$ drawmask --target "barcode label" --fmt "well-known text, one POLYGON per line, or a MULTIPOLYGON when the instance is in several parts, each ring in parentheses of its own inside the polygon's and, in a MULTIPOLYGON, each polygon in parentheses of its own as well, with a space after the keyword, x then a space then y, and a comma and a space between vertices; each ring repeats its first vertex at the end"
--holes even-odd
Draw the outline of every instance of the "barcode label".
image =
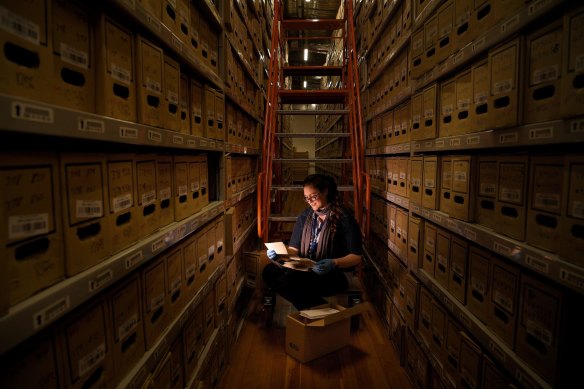
POLYGON ((25 120, 34 122, 45 123, 54 123, 54 114, 53 109, 36 105, 20 102, 12 102, 12 110, 11 114, 13 119, 25 120))
POLYGON ((508 80, 503 80, 495 83, 493 87, 493 93, 497 95, 511 91, 513 87, 513 80, 511 79, 506 79, 508 80))
POLYGON ((471 287, 483 295, 485 294, 486 286, 485 287, 485 282, 483 282, 483 280, 476 277, 471 277, 471 287))
POLYGON ((145 206, 155 202, 156 198, 156 191, 152 191, 142 194, 142 205, 145 206))
POLYGON ((492 183, 480 183, 480 194, 485 195, 494 196, 496 192, 496 184, 492 183))
POLYGON ((173 144, 177 144, 181 145, 184 144, 184 138, 181 136, 177 135, 173 135, 172 140, 173 144))
POLYGON ((161 83, 157 81, 147 77, 145 83, 146 88, 151 92, 155 93, 156 94, 161 94, 162 92, 161 83))
POLYGON ((204 255, 199 256, 198 261, 198 265, 200 268, 206 264, 207 262, 207 255, 203 254, 204 255))
POLYGON ((549 139, 553 137, 553 128, 551 127, 545 127, 547 128, 530 129, 529 132, 529 139, 531 140, 544 139, 549 139))
POLYGON ((137 252, 131 256, 125 259, 125 269, 127 270, 133 267, 142 261, 144 257, 142 251, 137 252))
POLYGON ((435 184, 435 183, 434 179, 425 179, 424 182, 424 186, 427 188, 433 188, 435 184))
POLYGON ((415 115, 414 115, 412 119, 413 123, 419 123, 421 120, 421 115, 417 114, 415 115))
POLYGON ((505 201, 520 202, 521 200, 521 190, 517 189, 505 188, 501 188, 501 200, 505 201))
POLYGON ((104 343, 101 343, 97 348, 87 355, 79 360, 78 363, 79 373, 79 377, 84 375, 96 366, 105 358, 106 352, 106 347, 104 343))
POLYGON ((120 127, 119 129, 119 136, 120 138, 129 139, 137 139, 138 137, 138 128, 120 127))
POLYGON ((532 80, 533 84, 537 84, 545 82, 550 80, 554 80, 558 78, 559 74, 558 65, 553 65, 546 68, 538 69, 533 72, 533 78, 532 80))
POLYGON ((160 293, 160 294, 154 297, 149 301, 148 308, 149 311, 153 311, 164 305, 165 298, 165 294, 164 293, 160 293))
POLYGON ((170 187, 166 187, 166 188, 161 189, 159 193, 160 198, 161 202, 162 200, 166 200, 171 198, 171 189, 170 187))
POLYGON ((507 246, 499 242, 495 241, 494 243, 493 241, 493 250, 505 256, 510 256, 512 249, 507 246))
POLYGON ((470 99, 460 99, 459 101, 458 99, 457 105, 459 110, 468 110, 468 109, 470 106, 470 99))
POLYGON ((488 99, 488 94, 483 92, 484 93, 476 93, 474 97, 475 105, 478 105, 482 104, 487 103, 488 99))
POLYGON ((103 202, 100 200, 76 200, 76 218, 86 218, 101 217, 103 214, 103 202))
POLYGON ((571 216, 582 219, 583 217, 584 219, 584 202, 574 200, 572 206, 572 212, 571 216))
POLYGON ((454 179, 454 181, 465 182, 467 181, 467 172, 465 171, 455 171, 453 175, 454 179))
POLYGON ((565 269, 561 267, 560 272, 560 279, 565 283, 576 287, 582 290, 584 290, 584 277, 581 275, 565 269))
POLYGON ((453 104, 449 104, 442 107, 442 114, 445 115, 449 115, 454 111, 454 107, 453 104))
POLYGON ((41 234, 45 234, 49 232, 49 213, 44 213, 42 214, 35 214, 11 216, 8 219, 8 235, 9 240, 25 238, 41 234))
POLYGON ((89 61, 87 53, 81 50, 76 49, 61 42, 60 48, 61 59, 65 62, 70 64, 84 69, 88 69, 89 65, 89 61))
POLYGON ((527 333, 528 333, 541 341, 550 347, 552 345, 553 335, 548 329, 544 328, 531 320, 527 319, 526 327, 527 333))
POLYGON ((35 330, 37 330, 61 316, 70 309, 70 300, 68 295, 59 300, 33 315, 33 326, 35 330))
POLYGON ((501 144, 512 143, 516 143, 518 140, 518 133, 514 132, 513 133, 503 134, 499 136, 499 143, 501 144))
POLYGON ((125 339, 126 337, 132 333, 137 326, 138 324, 138 317, 136 313, 135 313, 123 323, 118 327, 118 338, 121 340, 125 339))
POLYGON ((512 299, 507 296, 499 291, 498 290, 494 290, 494 299, 495 301, 509 312, 513 312, 513 303, 512 299))
POLYGON ((84 118, 78 118, 78 129, 79 131, 99 133, 105 133, 105 122, 100 120, 84 118))
POLYGON ((196 270, 196 266, 194 264, 192 266, 191 264, 188 268, 187 267, 185 271, 186 277, 187 279, 191 277, 195 274, 196 270))
POLYGON ((126 84, 130 84, 132 79, 132 75, 131 71, 127 69, 112 63, 111 66, 111 74, 112 78, 122 83, 126 84))
POLYGON ((156 131, 150 130, 148 132, 148 139, 154 142, 159 143, 162 141, 162 134, 156 131))
POLYGON ((105 285, 109 283, 113 278, 113 272, 110 268, 104 272, 96 276, 95 279, 90 280, 88 285, 88 289, 90 293, 96 291, 96 290, 101 288, 105 285))
POLYGON ((40 29, 37 24, 25 19, 3 7, 0 7, 0 27, 5 30, 24 39, 25 40, 37 45, 40 45, 40 29))
POLYGON ((133 194, 129 193, 121 196, 119 196, 113 199, 113 209, 114 213, 116 213, 129 208, 131 207, 133 202, 132 195, 133 194))
POLYGON ((151 252, 154 253, 158 252, 166 246, 164 239, 160 239, 160 240, 153 242, 151 246, 151 252))
POLYGON ((434 110, 432 109, 428 109, 427 111, 426 109, 424 113, 425 117, 426 118, 432 118, 434 114, 434 110))
POLYGON ((553 193, 536 193, 535 198, 535 206, 555 210, 559 210, 560 206, 560 195, 553 193))

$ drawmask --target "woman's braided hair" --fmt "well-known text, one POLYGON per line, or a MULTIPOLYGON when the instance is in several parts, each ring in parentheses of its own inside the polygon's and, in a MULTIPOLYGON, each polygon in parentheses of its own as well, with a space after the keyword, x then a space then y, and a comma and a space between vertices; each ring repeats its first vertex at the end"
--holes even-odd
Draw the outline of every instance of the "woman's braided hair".
POLYGON ((306 177, 303 183, 303 187, 309 186, 318 189, 321 193, 327 191, 327 206, 330 210, 329 220, 332 234, 336 233, 336 229, 339 224, 343 214, 342 207, 343 209, 342 199, 338 191, 336 182, 332 177, 322 174, 313 174, 306 177))

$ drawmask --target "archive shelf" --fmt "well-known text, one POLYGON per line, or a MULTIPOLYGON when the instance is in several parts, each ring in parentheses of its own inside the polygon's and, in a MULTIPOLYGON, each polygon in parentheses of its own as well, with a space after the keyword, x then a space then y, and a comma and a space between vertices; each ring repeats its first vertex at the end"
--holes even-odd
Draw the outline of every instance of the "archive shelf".
POLYGON ((250 235, 256 226, 257 224, 257 219, 254 219, 250 224, 250 226, 246 229, 242 235, 234 244, 233 248, 233 252, 237 252, 241 250, 243 244, 250 235))
POLYGON ((199 229, 199 227, 210 221, 224 212, 224 205, 221 200, 210 204, 198 213, 180 222, 175 222, 117 254, 77 275, 68 278, 42 291, 11 307, 6 315, 0 318, 0 326, 3 330, 0 335, 0 354, 4 353, 22 341, 39 332, 93 297, 109 286, 133 272, 137 267, 147 262, 167 248, 172 246, 199 229))
POLYGON ((230 88, 226 88, 224 91, 226 97, 232 102, 240 108, 240 110, 253 119, 258 122, 262 122, 262 121, 259 117, 252 113, 252 107, 249 105, 241 101, 241 99, 237 97, 233 93, 230 88))
MULTIPOLYGON (((411 36, 411 30, 407 34, 401 37, 399 42, 394 49, 393 49, 382 59, 381 63, 370 77, 368 77, 367 83, 367 87, 371 85, 371 83, 376 81, 381 75, 389 65, 404 48, 409 45, 411 36)), ((366 88, 362 88, 363 91, 366 88)))
MULTIPOLYGON (((397 9, 398 5, 405 0, 389 0, 393 3, 390 6, 389 10, 383 17, 383 19, 380 24, 377 31, 374 35, 371 41, 373 42, 377 42, 383 30, 387 27, 388 23, 391 19, 397 9)), ((367 18, 369 18, 371 13, 376 6, 375 6, 368 10, 367 18)), ((369 48, 366 52, 361 55, 364 58, 368 56, 370 52, 369 48)))
POLYGON ((409 142, 393 145, 388 145, 375 148, 370 148, 366 150, 366 155, 370 156, 388 154, 410 154, 412 145, 413 144, 409 142))
POLYGON ((226 34, 226 40, 229 42, 228 46, 230 46, 232 50, 237 56, 239 60, 243 66, 249 78, 254 82, 255 86, 259 89, 262 88, 255 74, 252 69, 252 67, 249 63, 244 57, 242 53, 237 49, 235 44, 230 36, 226 34))
POLYGON ((260 149, 252 148, 245 146, 237 144, 229 143, 225 143, 225 152, 232 153, 243 154, 254 155, 258 156, 262 153, 260 149))
POLYGON ((399 93, 391 98, 389 103, 383 108, 379 108, 368 114, 367 118, 365 120, 367 123, 376 117, 394 108, 408 99, 412 96, 412 89, 411 85, 403 89, 400 93, 399 93))
POLYGON ((386 200, 407 210, 409 210, 410 206, 410 203, 408 198, 404 197, 385 191, 376 191, 372 190, 372 193, 386 200))

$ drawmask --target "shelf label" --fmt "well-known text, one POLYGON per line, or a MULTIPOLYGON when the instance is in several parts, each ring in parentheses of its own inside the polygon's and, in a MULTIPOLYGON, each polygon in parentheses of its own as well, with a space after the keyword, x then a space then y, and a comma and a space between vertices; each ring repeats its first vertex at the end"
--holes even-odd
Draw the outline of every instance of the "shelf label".
POLYGON ((143 365, 138 372, 131 382, 128 387, 130 389, 136 389, 141 388, 143 387, 143 383, 146 373, 146 365, 143 365))
POLYGON ((472 46, 473 53, 476 53, 481 50, 481 48, 485 45, 486 39, 485 35, 483 35, 474 42, 472 46))
POLYGON ((534 257, 526 253, 526 257, 525 261, 526 265, 539 272, 545 274, 549 274, 549 266, 548 262, 542 259, 534 257))
POLYGON ((83 132, 104 133, 105 131, 105 125, 104 121, 93 119, 83 118, 79 118, 78 123, 78 130, 83 132))
POLYGON ((210 141, 209 143, 209 147, 211 148, 215 148, 216 147, 216 143, 214 141, 210 141))
POLYGON ((489 349, 492 351, 496 358, 498 358, 500 362, 505 363, 506 361, 506 355, 500 347, 491 339, 489 341, 489 349))
POLYGON ((106 353, 106 347, 104 343, 102 343, 96 348, 91 352, 82 358, 78 362, 79 376, 83 376, 93 368, 99 364, 105 357, 106 353))
POLYGON ((518 134, 517 132, 513 132, 511 133, 503 134, 499 136, 499 143, 501 144, 514 143, 518 142, 518 134))
POLYGON ((119 130, 119 137, 125 139, 137 139, 138 137, 138 130, 137 128, 125 127, 120 127, 119 130))
POLYGON ((184 138, 181 136, 177 135, 173 135, 172 140, 173 144, 177 144, 181 145, 184 144, 184 138))
POLYGON ((570 123, 570 131, 571 133, 580 132, 584 132, 584 119, 579 119, 581 120, 572 120, 570 123))
POLYGON ((560 268, 560 279, 566 284, 574 286, 580 289, 584 289, 584 276, 581 275, 569 270, 564 268, 560 268))
POLYGON ((459 318, 460 320, 466 328, 470 330, 472 327, 472 323, 470 319, 461 311, 460 313, 459 311, 459 318))
POLYGON ((421 149, 421 144, 416 142, 414 145, 414 150, 417 151, 421 149))
POLYGON ((450 140, 450 147, 455 147, 460 146, 461 142, 461 139, 459 138, 455 138, 450 140))
POLYGON ((152 243, 151 247, 151 251, 153 254, 159 251, 165 247, 166 245, 165 240, 162 238, 152 243))
POLYGON ((464 51, 462 50, 457 53, 457 54, 453 56, 452 61, 453 65, 454 65, 459 62, 464 58, 464 51))
POLYGON ((436 214, 432 214, 432 219, 435 221, 440 224, 442 221, 442 217, 440 215, 436 214))
POLYGON ((196 231, 199 225, 199 220, 195 220, 195 222, 194 220, 191 226, 191 232, 192 232, 196 231))
POLYGON ((89 281, 88 288, 89 292, 91 293, 101 288, 105 285, 109 283, 113 278, 113 272, 110 268, 104 272, 98 275, 93 279, 89 281))
POLYGON ((500 29, 502 34, 503 34, 513 27, 518 24, 519 20, 519 14, 515 14, 515 15, 505 22, 506 23, 501 24, 501 25, 500 29))
POLYGON ((456 221, 452 219, 447 219, 447 225, 449 229, 457 231, 458 229, 458 225, 456 221))
POLYGON ((552 127, 544 127, 546 128, 530 129, 529 132, 529 139, 531 140, 548 139, 553 138, 553 132, 554 132, 552 127))
POLYGON ((505 256, 510 256, 512 251, 513 250, 509 247, 497 241, 496 241, 494 242, 493 243, 493 250, 505 256))
POLYGON ((207 141, 203 139, 201 139, 200 142, 200 146, 203 147, 207 147, 207 141))
POLYGON ((162 134, 159 132, 152 130, 148 130, 148 138, 149 140, 154 142, 159 143, 162 141, 162 134))
POLYGON ((125 269, 127 270, 135 266, 139 263, 144 259, 143 252, 140 250, 132 255, 125 259, 125 269))
POLYGON ((553 0, 537 0, 528 6, 528 16, 531 16, 542 8, 543 8, 553 3, 553 0))
POLYGON ((33 315, 33 327, 36 331, 61 316, 65 313, 70 309, 70 299, 68 295, 66 295, 42 310, 33 315))
POLYGON ((444 140, 436 140, 435 143, 435 147, 438 148, 442 148, 446 145, 445 144, 444 140))
POLYGON ((11 117, 14 119, 24 120, 41 123, 54 123, 54 112, 52 108, 50 108, 32 104, 15 101, 12 103, 11 110, 11 117))
POLYGON ((194 139, 188 139, 187 141, 187 145, 190 147, 196 147, 196 140, 194 139))
POLYGON ((468 138, 467 136, 466 143, 468 145, 479 145, 481 141, 480 138, 480 136, 469 136, 468 138))

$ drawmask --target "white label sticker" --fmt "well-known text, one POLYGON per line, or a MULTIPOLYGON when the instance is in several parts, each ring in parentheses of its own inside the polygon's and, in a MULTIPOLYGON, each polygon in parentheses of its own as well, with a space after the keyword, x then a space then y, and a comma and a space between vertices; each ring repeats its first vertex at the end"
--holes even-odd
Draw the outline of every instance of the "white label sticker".
POLYGON ((575 133, 584 132, 584 120, 574 120, 570 122, 570 132, 575 133))
POLYGON ((499 136, 499 143, 501 144, 512 143, 516 143, 518 140, 518 134, 517 132, 513 132, 511 133, 503 134, 499 136))
POLYGON ((156 131, 150 130, 148 132, 148 139, 154 142, 159 143, 162 141, 162 134, 156 131))
POLYGON ((100 120, 84 118, 79 118, 78 123, 78 130, 84 132, 105 133, 105 122, 100 120))
POLYGON ((113 201, 113 209, 114 213, 116 213, 129 208, 133 205, 132 193, 128 193, 114 198, 113 201))
POLYGON ((125 339, 126 337, 132 333, 137 326, 138 324, 138 317, 137 313, 135 313, 129 317, 126 321, 119 326, 118 331, 118 338, 121 340, 125 339))
POLYGON ((532 2, 528 7, 528 15, 530 16, 537 12, 542 8, 548 5, 554 1, 552 0, 539 0, 532 2))
POLYGON ((110 268, 104 272, 98 275, 93 279, 92 278, 89 282, 88 289, 90 293, 95 291, 96 290, 101 288, 109 283, 113 278, 113 272, 110 268))
POLYGON ((480 183, 480 194, 494 196, 496 192, 496 184, 492 183, 486 183, 482 182, 484 183, 480 183))
POLYGON ((125 269, 127 270, 133 267, 142 261, 144 257, 142 251, 139 251, 125 259, 125 269))
POLYGON ((434 179, 424 179, 424 186, 427 188, 433 188, 435 183, 434 179))
POLYGON ((162 91, 161 83, 148 77, 146 77, 145 86, 150 92, 160 95, 162 91))
POLYGON ((434 114, 434 110, 432 109, 428 109, 424 111, 424 117, 427 118, 432 118, 434 114))
POLYGON ((12 103, 12 108, 11 115, 13 119, 25 120, 34 122, 45 123, 54 123, 54 113, 53 109, 41 106, 16 101, 12 103))
POLYGON ((142 194, 142 206, 145 206, 155 202, 156 198, 156 192, 157 191, 153 190, 146 193, 142 194))
POLYGON ((512 251, 511 248, 499 242, 495 241, 494 243, 493 241, 493 250, 505 256, 510 256, 512 251))
POLYGON ((546 139, 554 138, 553 137, 554 132, 552 127, 545 127, 547 128, 543 128, 531 129, 529 131, 529 139, 531 140, 546 139))
POLYGON ((445 144, 444 140, 436 140, 435 143, 435 147, 438 148, 442 148, 446 145, 445 144))
POLYGON ((502 187, 501 190, 501 200, 506 201, 517 202, 521 201, 521 190, 519 189, 506 188, 502 187))
POLYGON ((555 193, 536 193, 535 198, 535 203, 536 207, 541 207, 549 209, 559 210, 560 206, 560 195, 555 193))
POLYGON ((179 97, 178 93, 169 90, 168 92, 167 90, 167 100, 172 104, 178 105, 179 103, 179 97))
POLYGON ((576 287, 582 290, 584 290, 584 277, 580 274, 578 274, 564 268, 560 268, 560 279, 565 283, 576 287))
POLYGON ((485 282, 481 279, 477 277, 471 277, 471 284, 472 288, 483 295, 485 294, 486 287, 485 282))
POLYGON ((68 295, 67 295, 53 303, 39 312, 33 315, 33 326, 36 331, 61 316, 65 313, 70 309, 70 300, 68 295))
POLYGON ((450 139, 450 147, 455 147, 460 146, 461 140, 460 138, 453 138, 455 139, 450 139))
POLYGON ((469 109, 470 105, 470 99, 461 99, 457 101, 457 104, 458 110, 465 111, 469 109))
POLYGON ((495 301, 509 312, 513 312, 513 300, 506 295, 502 293, 498 290, 494 290, 494 299, 495 301))
POLYGON ((124 84, 130 85, 132 78, 131 74, 132 75, 131 71, 125 68, 112 63, 111 66, 111 74, 112 78, 124 84))
POLYGON ((164 293, 160 293, 160 294, 154 297, 149 301, 148 308, 149 311, 153 311, 160 307, 164 305, 165 297, 164 293))
POLYGON ((543 327, 531 320, 527 319, 526 322, 526 329, 529 334, 540 340, 547 345, 551 347, 553 339, 553 334, 548 329, 543 327))
POLYGON ((463 232, 465 237, 473 242, 475 242, 477 239, 477 233, 471 229, 465 228, 463 232))
POLYGON ((481 141, 480 136, 469 136, 466 141, 467 145, 479 145, 481 141))
POLYGON ((25 238, 37 235, 49 233, 49 213, 44 213, 42 214, 18 215, 8 217, 8 236, 9 240, 25 238))
POLYGON ((502 80, 495 83, 493 87, 493 93, 497 95, 505 93, 511 91, 513 87, 513 80, 511 79, 505 79, 507 80, 502 80))
POLYGON ((454 171, 453 176, 454 181, 465 182, 467 181, 467 172, 465 171, 454 171))
POLYGON ((100 363, 105 358, 106 352, 106 347, 104 343, 102 343, 95 349, 90 353, 85 356, 78 361, 79 376, 83 376, 100 363))
POLYGON ((60 43, 60 52, 62 61, 70 64, 84 69, 88 69, 89 65, 88 53, 74 48, 65 44, 66 43, 60 43))
POLYGON ((476 93, 474 97, 475 105, 480 105, 488 102, 488 93, 480 92, 482 93, 476 93))
POLYGON ((120 127, 119 130, 119 137, 125 139, 137 139, 138 137, 138 129, 136 128, 124 127, 120 127))
POLYGON ((158 252, 166 246, 164 239, 160 239, 160 240, 153 242, 151 246, 151 252, 154 253, 158 252))
POLYGON ((160 199, 161 201, 170 199, 171 197, 171 189, 170 187, 166 187, 166 188, 161 189, 159 193, 160 199))
POLYGON ((178 135, 174 135, 173 134, 172 139, 173 144, 177 144, 181 145, 184 144, 184 137, 178 135))
POLYGON ((10 11, 4 7, 0 7, 0 27, 4 30, 20 37, 34 44, 39 45, 40 43, 40 29, 38 25, 10 11))
POLYGON ((544 68, 538 69, 533 72, 532 79, 533 84, 538 85, 536 84, 542 83, 548 81, 557 79, 559 75, 558 65, 554 65, 544 68))
POLYGON ((103 202, 100 200, 76 200, 76 218, 86 218, 101 217, 103 214, 103 202))

